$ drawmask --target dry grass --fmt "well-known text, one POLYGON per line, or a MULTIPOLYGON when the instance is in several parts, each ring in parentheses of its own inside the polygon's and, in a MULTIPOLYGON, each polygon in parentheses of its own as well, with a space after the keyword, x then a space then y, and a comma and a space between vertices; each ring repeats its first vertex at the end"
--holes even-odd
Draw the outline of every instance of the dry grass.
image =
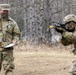
POLYGON ((71 46, 68 46, 66 49, 65 47, 61 45, 57 46, 52 46, 50 47, 43 45, 38 46, 36 45, 33 46, 24 44, 25 45, 20 45, 15 47, 14 54, 15 59, 14 64, 15 62, 16 67, 14 71, 16 73, 13 75, 68 75, 68 73, 71 63, 75 58, 75 57, 72 53, 71 54, 69 50, 71 49, 71 46))

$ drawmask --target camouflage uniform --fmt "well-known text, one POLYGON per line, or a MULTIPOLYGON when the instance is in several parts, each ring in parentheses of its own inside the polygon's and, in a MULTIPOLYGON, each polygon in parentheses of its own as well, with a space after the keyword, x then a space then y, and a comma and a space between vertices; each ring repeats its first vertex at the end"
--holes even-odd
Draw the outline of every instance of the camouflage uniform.
MULTIPOLYGON (((75 23, 75 30, 72 32, 68 32, 66 31, 62 33, 62 36, 61 43, 66 46, 72 44, 74 45, 74 48, 73 53, 76 54, 76 16, 72 14, 68 15, 63 19, 65 20, 63 20, 66 25, 68 24, 69 25, 72 21, 74 25, 75 23)), ((72 63, 72 65, 70 71, 71 75, 76 75, 76 61, 75 59, 72 63)))
MULTIPOLYGON (((8 17, 9 18, 5 19, 0 18, 0 71, 2 66, 3 66, 5 73, 5 75, 13 75, 13 70, 15 67, 13 61, 14 61, 13 52, 13 47, 7 48, 3 48, 6 46, 11 43, 12 43, 12 39, 13 40, 19 41, 20 31, 17 24, 12 18, 8 17)), ((9 10, 9 5, 7 4, 1 4, 0 6, 1 10, 9 10)))

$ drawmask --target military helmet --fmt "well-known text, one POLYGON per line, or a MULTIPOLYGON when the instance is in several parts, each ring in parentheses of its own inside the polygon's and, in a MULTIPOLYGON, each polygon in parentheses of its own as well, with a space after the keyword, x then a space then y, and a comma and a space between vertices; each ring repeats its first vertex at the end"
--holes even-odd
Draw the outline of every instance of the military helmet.
POLYGON ((8 10, 9 12, 10 8, 10 5, 8 4, 0 4, 0 9, 3 10, 8 10))
POLYGON ((76 16, 74 14, 70 14, 66 16, 65 16, 63 20, 64 23, 68 23, 68 22, 72 21, 76 22, 76 16))

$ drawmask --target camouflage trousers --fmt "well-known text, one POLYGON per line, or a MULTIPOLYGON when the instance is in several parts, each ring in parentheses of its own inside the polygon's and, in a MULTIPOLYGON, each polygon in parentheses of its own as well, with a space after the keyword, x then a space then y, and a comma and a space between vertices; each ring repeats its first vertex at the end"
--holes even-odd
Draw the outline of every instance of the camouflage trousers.
POLYGON ((76 61, 75 59, 72 63, 70 70, 71 75, 76 75, 76 61))
POLYGON ((0 48, 0 71, 2 69, 2 65, 5 73, 5 75, 13 75, 14 64, 13 61, 14 61, 13 54, 13 48, 3 49, 0 48))

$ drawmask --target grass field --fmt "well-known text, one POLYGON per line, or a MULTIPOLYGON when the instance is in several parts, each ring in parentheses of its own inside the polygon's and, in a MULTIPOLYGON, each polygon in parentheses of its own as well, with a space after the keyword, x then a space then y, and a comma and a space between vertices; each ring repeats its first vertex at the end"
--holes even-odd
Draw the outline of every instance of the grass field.
MULTIPOLYGON (((13 75, 66 75, 70 74, 68 72, 70 68, 72 61, 75 60, 76 56, 75 56, 69 51, 71 48, 72 47, 68 47, 66 48, 62 46, 61 48, 61 46, 59 47, 55 46, 57 47, 52 46, 54 47, 49 47, 44 45, 40 46, 29 46, 31 45, 26 46, 22 45, 24 46, 17 46, 14 51, 15 62, 14 60, 14 62, 16 67, 14 71, 15 74, 13 75)), ((2 70, 0 75, 3 75, 3 71, 2 70)))

